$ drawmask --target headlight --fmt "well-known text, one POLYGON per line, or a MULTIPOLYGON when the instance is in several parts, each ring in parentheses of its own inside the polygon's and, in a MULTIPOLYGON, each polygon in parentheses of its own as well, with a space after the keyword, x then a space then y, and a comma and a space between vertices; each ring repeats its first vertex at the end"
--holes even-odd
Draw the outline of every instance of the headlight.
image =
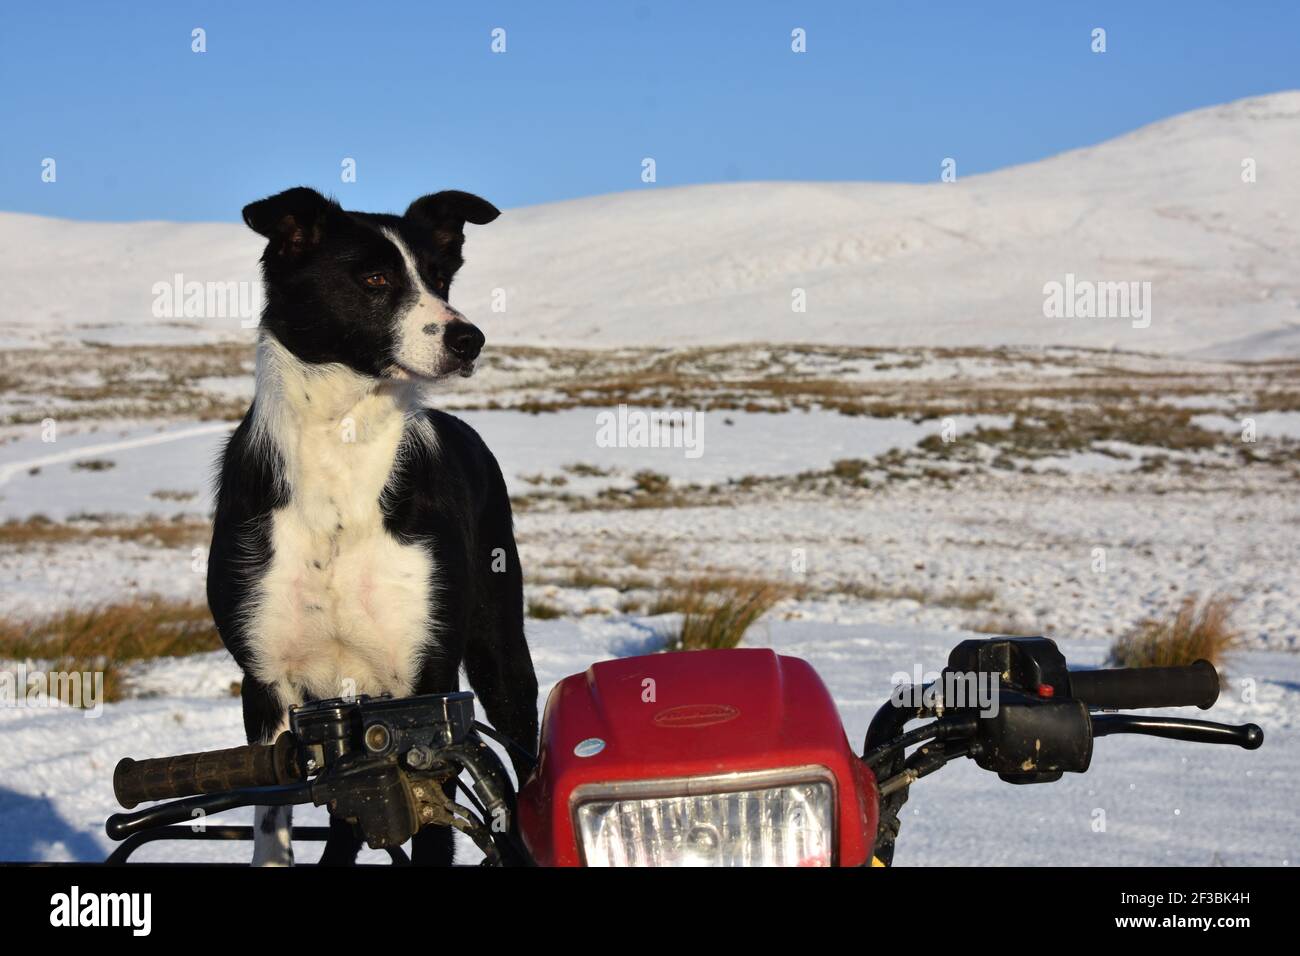
POLYGON ((587 866, 699 866, 710 867, 797 866, 831 866, 834 847, 835 789, 824 768, 802 768, 796 771, 614 784, 603 797, 595 787, 579 788, 576 816, 584 860, 587 866))

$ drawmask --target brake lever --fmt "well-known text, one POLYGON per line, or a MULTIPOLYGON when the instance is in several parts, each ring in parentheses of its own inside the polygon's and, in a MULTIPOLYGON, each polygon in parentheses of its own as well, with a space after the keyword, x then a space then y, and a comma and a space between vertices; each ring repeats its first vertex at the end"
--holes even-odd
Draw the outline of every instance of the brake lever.
POLYGON ((194 823, 196 819, 233 809, 248 806, 298 805, 311 802, 311 783, 305 782, 295 784, 221 791, 175 799, 131 812, 113 814, 106 820, 105 829, 111 840, 120 841, 141 831, 179 823, 194 823))
POLYGON ((1236 726, 1201 720, 1155 716, 1139 716, 1123 714, 1109 714, 1092 716, 1092 733, 1094 738, 1115 734, 1139 734, 1199 743, 1235 745, 1247 750, 1257 750, 1263 743, 1264 735, 1262 728, 1252 723, 1236 726))

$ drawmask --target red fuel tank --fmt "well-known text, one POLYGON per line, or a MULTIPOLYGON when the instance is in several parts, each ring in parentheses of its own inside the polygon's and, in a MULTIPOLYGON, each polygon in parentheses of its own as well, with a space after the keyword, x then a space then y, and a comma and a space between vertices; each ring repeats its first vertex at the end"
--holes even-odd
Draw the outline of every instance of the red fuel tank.
POLYGON ((545 707, 538 767, 520 790, 518 812, 522 836, 540 866, 608 865, 746 865, 795 860, 798 865, 860 866, 869 860, 877 821, 875 780, 850 747, 829 691, 808 663, 764 648, 656 654, 601 662, 556 684, 545 707))

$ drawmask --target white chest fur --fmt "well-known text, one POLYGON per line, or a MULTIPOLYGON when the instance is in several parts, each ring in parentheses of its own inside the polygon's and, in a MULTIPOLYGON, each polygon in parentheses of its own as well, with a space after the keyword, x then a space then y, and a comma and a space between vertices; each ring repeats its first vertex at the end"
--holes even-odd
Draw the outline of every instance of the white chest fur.
POLYGON ((259 354, 256 439, 273 444, 285 469, 280 477, 288 493, 288 505, 273 513, 270 564, 257 586, 249 617, 256 676, 274 688, 285 705, 299 701, 305 693, 318 697, 384 693, 411 694, 420 660, 428 648, 432 624, 430 602, 436 568, 425 547, 399 543, 383 526, 380 498, 405 442, 431 440, 411 420, 412 395, 387 385, 375 390, 373 381, 337 367, 324 371, 302 365, 276 345, 264 343, 259 354))

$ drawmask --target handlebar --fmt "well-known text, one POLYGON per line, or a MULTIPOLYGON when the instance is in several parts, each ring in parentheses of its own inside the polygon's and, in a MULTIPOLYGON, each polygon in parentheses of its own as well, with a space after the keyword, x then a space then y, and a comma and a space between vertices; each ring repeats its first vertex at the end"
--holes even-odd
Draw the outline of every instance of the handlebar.
POLYGON ((943 700, 948 684, 940 680, 916 689, 921 693, 894 695, 873 717, 863 745, 863 758, 876 776, 881 799, 875 856, 889 866, 910 785, 957 758, 966 757, 1012 784, 1050 783, 1068 772, 1085 772, 1091 763, 1093 739, 1116 734, 1140 734, 1207 744, 1229 744, 1253 751, 1263 744, 1263 730, 1255 724, 1235 726, 1177 718, 1089 713, 1099 711, 1185 706, 1212 707, 1220 693, 1220 677, 1211 662, 1200 660, 1188 666, 1072 671, 1054 641, 1043 637, 998 637, 963 641, 951 651, 944 677, 994 676, 998 707, 990 714, 971 706, 958 685, 951 700, 943 700), (906 732, 909 721, 937 718, 925 726, 906 732))
POLYGON ((468 834, 492 863, 527 859, 513 828, 514 798, 511 781, 499 757, 477 736, 472 693, 452 692, 399 698, 363 696, 312 701, 289 709, 289 728, 272 743, 140 761, 122 759, 114 771, 114 791, 120 804, 129 811, 142 801, 169 801, 158 805, 110 817, 105 828, 112 839, 120 840, 145 831, 240 807, 309 803, 328 807, 333 818, 349 822, 374 850, 400 846, 427 824, 452 826, 468 834), (472 809, 455 802, 453 784, 466 790, 472 809), (470 789, 458 780, 462 772, 471 776, 470 789))
MULTIPOLYGON (((453 826, 469 834, 492 862, 528 860, 515 830, 515 791, 501 761, 479 736, 478 729, 500 741, 527 765, 533 757, 474 720, 472 694, 456 692, 397 699, 365 697, 317 701, 290 710, 290 728, 273 743, 141 761, 122 759, 114 771, 114 790, 120 804, 129 810, 146 800, 173 802, 109 818, 108 835, 119 840, 145 830, 241 806, 313 803, 350 822, 373 849, 398 846, 427 824, 453 826), (465 793, 470 808, 456 803, 453 783, 465 793), (457 779, 467 772, 471 787, 457 779)), ((1202 743, 1235 745, 1252 751, 1262 745, 1263 731, 1253 723, 1238 727, 1187 719, 1102 713, 1096 711, 1183 706, 1211 707, 1220 693, 1219 674, 1204 659, 1186 667, 1072 671, 1054 642, 1042 637, 967 640, 952 651, 944 678, 991 677, 995 707, 987 707, 981 692, 971 702, 959 680, 929 682, 914 695, 892 696, 871 721, 861 757, 876 778, 880 807, 875 856, 888 865, 910 785, 958 758, 967 758, 1011 784, 1047 783, 1089 768, 1095 738, 1118 734, 1143 734, 1202 743), (907 731, 909 721, 934 718, 930 724, 907 731)))
POLYGON ((1091 709, 1112 710, 1191 706, 1208 709, 1216 702, 1220 689, 1220 678, 1214 666, 1207 660, 1199 660, 1187 666, 1077 671, 1069 671, 1069 696, 1084 701, 1091 709))
POLYGON ((304 777, 298 762, 296 745, 292 734, 285 732, 272 744, 249 745, 221 750, 136 761, 125 757, 115 767, 113 782, 115 795, 120 805, 129 810, 142 802, 259 787, 267 787, 300 782, 304 777))

